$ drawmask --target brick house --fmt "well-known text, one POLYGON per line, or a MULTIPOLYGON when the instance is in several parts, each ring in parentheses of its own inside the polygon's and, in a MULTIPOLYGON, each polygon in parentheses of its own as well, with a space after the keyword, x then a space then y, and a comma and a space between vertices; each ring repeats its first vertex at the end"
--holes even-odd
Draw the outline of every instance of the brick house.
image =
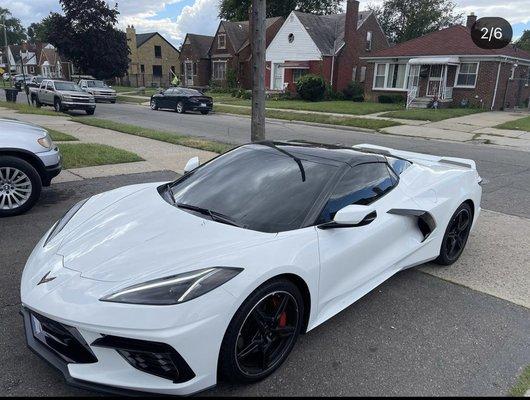
POLYGON ((136 86, 169 86, 174 76, 179 74, 180 70, 180 54, 179 50, 161 35, 157 32, 137 34, 135 30, 134 26, 127 26, 126 31, 127 41, 130 52, 129 59, 129 64, 127 75, 121 80, 125 85, 136 86))
POLYGON ((359 12, 359 2, 354 0, 347 0, 346 13, 330 15, 317 15, 293 11, 288 17, 267 49, 266 86, 271 90, 295 90, 294 84, 299 77, 307 73, 321 75, 335 90, 342 90, 353 80, 364 82, 367 65, 360 57, 368 55, 375 51, 389 47, 389 44, 373 12, 365 11, 359 12))
POLYGON ((40 69, 40 73, 43 77, 52 78, 71 79, 72 74, 74 73, 74 69, 72 63, 61 57, 56 48, 52 44, 47 44, 42 49, 38 58, 38 64, 40 69))
MULTIPOLYGON (((216 84, 221 85, 226 85, 227 81, 227 75, 230 70, 235 74, 236 79, 240 86, 246 89, 250 89, 251 85, 251 78, 250 74, 251 68, 250 31, 250 25, 249 21, 232 22, 230 21, 221 21, 213 40, 209 52, 211 63, 211 81, 216 84)), ((282 25, 284 20, 282 17, 266 18, 266 46, 271 42, 282 25)))
POLYGON ((214 37, 210 36, 192 34, 188 33, 185 38, 181 50, 180 57, 181 85, 188 87, 196 87, 203 88, 208 86, 211 74, 211 63, 209 55, 209 51, 214 37))
POLYGON ((369 56, 363 58, 369 65, 366 76, 365 98, 376 101, 381 94, 400 94, 407 99, 407 107, 425 107, 435 96, 438 100, 441 107, 464 104, 469 104, 494 110, 524 105, 530 96, 530 54, 511 45, 501 49, 488 50, 477 47, 471 39, 470 30, 477 18, 473 15, 468 15, 466 26, 457 25, 375 52, 369 56))
POLYGON ((43 43, 38 43, 34 44, 30 43, 24 43, 20 45, 8 45, 8 52, 9 62, 11 66, 15 70, 17 74, 36 75, 40 74, 40 69, 38 61, 38 56, 44 45, 43 43))

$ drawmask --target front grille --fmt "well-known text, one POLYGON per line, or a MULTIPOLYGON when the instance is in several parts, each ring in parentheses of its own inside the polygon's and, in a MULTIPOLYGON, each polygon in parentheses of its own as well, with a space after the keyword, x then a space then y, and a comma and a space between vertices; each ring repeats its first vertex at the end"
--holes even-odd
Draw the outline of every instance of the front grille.
POLYGON ((84 97, 72 97, 72 101, 74 102, 81 103, 89 103, 89 99, 84 97))
POLYGON ((112 336, 104 336, 92 342, 92 346, 102 347, 115 349, 130 365, 139 370, 160 377, 171 380, 175 383, 181 383, 192 379, 195 375, 189 366, 176 350, 167 344, 112 336))
POLYGON ((32 313, 31 316, 32 331, 35 338, 50 349, 61 358, 68 363, 94 363, 98 361, 88 345, 78 331, 73 327, 59 323, 36 313, 32 313))

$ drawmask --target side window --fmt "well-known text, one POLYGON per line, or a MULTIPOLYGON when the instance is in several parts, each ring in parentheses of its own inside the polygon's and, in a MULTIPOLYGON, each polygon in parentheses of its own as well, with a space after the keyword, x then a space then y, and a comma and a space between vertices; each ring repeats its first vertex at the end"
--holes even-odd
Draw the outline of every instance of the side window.
POLYGON ((54 90, 54 87, 52 82, 48 82, 47 85, 46 89, 52 91, 54 90))
POLYGON ((362 205, 367 205, 375 201, 394 188, 397 182, 390 174, 386 163, 369 163, 356 166, 348 170, 338 183, 318 219, 317 224, 328 222, 333 219, 337 211, 349 205, 355 204, 362 205))
POLYGON ((401 175, 402 172, 412 165, 412 163, 406 160, 392 157, 387 157, 387 160, 392 169, 397 175, 401 175))

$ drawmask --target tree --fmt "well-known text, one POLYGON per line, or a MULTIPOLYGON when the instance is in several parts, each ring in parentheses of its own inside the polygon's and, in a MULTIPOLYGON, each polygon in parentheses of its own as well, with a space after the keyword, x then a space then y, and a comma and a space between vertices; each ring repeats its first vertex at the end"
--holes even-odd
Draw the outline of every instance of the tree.
MULTIPOLYGON (((8 44, 12 45, 19 44, 26 40, 26 30, 22 25, 20 20, 12 16, 11 12, 7 9, 0 7, 0 23, 4 24, 4 19, 5 21, 7 37, 8 44)), ((4 39, 3 31, 0 35, 0 47, 5 47, 6 45, 4 39)), ((3 27, 0 28, 3 30, 3 27)))
POLYGON ((27 32, 28 41, 32 43, 42 42, 44 43, 48 42, 48 38, 49 34, 51 19, 50 17, 46 17, 40 22, 33 23, 28 27, 27 32))
MULTIPOLYGON (((304 12, 319 14, 328 14, 338 12, 341 8, 342 0, 267 0, 266 17, 274 17, 278 16, 287 17, 294 9, 304 12)), ((241 21, 248 20, 249 12, 252 0, 220 0, 219 18, 232 21, 241 21)))
POLYGON ((518 47, 522 49, 530 52, 530 30, 525 30, 522 35, 515 43, 518 47))
POLYGON ((375 13, 382 28, 390 42, 399 43, 422 36, 431 32, 439 30, 446 27, 460 23, 463 15, 454 13, 455 4, 450 0, 385 0, 381 6, 371 8, 375 13))
POLYGON ((65 14, 51 13, 47 20, 47 40, 58 49, 59 53, 71 60, 76 67, 84 73, 100 79, 109 79, 115 77, 123 76, 127 72, 129 51, 125 32, 115 29, 118 15, 117 5, 110 9, 105 0, 59 0, 65 14))

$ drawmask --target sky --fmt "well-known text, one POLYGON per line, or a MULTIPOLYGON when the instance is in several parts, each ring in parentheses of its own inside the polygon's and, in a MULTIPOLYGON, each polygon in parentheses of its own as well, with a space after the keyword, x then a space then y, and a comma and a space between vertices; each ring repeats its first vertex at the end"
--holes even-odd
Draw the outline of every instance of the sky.
MULTIPOLYGON (((107 0, 112 6, 117 1, 120 14, 120 25, 122 29, 129 25, 134 25, 138 33, 158 31, 175 45, 179 46, 187 33, 210 35, 215 33, 218 23, 218 6, 219 0, 107 0)), ((499 16, 508 20, 512 25, 515 39, 521 35, 524 29, 530 29, 530 0, 453 0, 457 6, 456 11, 466 15, 473 11, 478 17, 493 16, 499 16)), ((15 17, 20 19, 26 27, 33 22, 38 22, 52 11, 60 11, 59 0, 2 0, 1 6, 10 10, 15 17)), ((370 5, 380 4, 383 0, 360 0, 360 10, 365 9, 370 5)))

